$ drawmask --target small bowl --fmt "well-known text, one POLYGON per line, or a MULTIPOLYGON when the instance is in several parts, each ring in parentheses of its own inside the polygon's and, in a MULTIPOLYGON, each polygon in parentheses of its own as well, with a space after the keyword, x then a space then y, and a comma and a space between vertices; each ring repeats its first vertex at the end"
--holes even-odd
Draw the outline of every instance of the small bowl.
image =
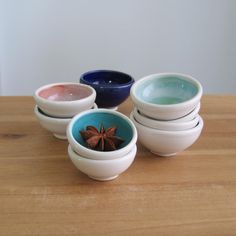
POLYGON ((130 117, 131 119, 135 125, 138 131, 139 136, 139 140, 143 146, 144 146, 148 149, 153 153, 160 156, 172 156, 179 152, 184 150, 189 147, 197 140, 200 135, 203 128, 203 121, 201 117, 200 116, 199 123, 194 128, 186 130, 180 131, 167 131, 159 130, 145 126, 136 121, 132 113, 131 112, 130 117))
POLYGON ((67 131, 67 136, 69 143, 74 151, 80 155, 89 159, 104 160, 115 159, 125 155, 131 150, 136 143, 137 139, 137 131, 134 125, 130 119, 121 113, 116 111, 105 109, 99 109, 93 110, 85 111, 77 115, 73 118, 68 126, 67 131), (86 127, 92 125, 99 129, 102 123, 106 129, 113 126, 117 126, 117 131, 116 135, 124 139, 124 143, 121 144, 120 148, 114 151, 100 151, 89 149, 80 134, 80 130, 86 130, 86 127))
POLYGON ((200 117, 201 116, 197 115, 192 120, 183 122, 170 122, 156 120, 148 117, 141 114, 140 113, 136 107, 135 107, 133 111, 133 115, 136 120, 141 124, 148 127, 157 129, 161 130, 172 131, 177 131, 186 130, 190 129, 194 127, 198 124, 200 117))
POLYGON ((192 111, 197 105, 200 101, 202 94, 202 87, 200 83, 192 77, 187 75, 180 74, 174 73, 163 73, 157 74, 150 75, 141 79, 134 84, 131 89, 131 97, 135 105, 139 110, 139 111, 147 116, 155 119, 164 120, 170 120, 177 119, 186 115, 192 111))
POLYGON ((83 74, 80 78, 80 83, 86 84, 89 85, 95 89, 97 94, 96 98, 96 102, 99 108, 104 108, 117 109, 118 104, 119 105, 127 99, 130 94, 130 89, 134 82, 134 79, 129 75, 122 72, 115 71, 109 70, 94 70, 83 74))
MULTIPOLYGON (((50 116, 46 114, 36 105, 34 109, 35 114, 38 120, 42 127, 51 132, 52 132, 55 137, 59 139, 67 139, 66 132, 67 127, 70 122, 72 118, 59 118, 50 116)), ((93 109, 97 109, 97 105, 95 103, 93 107, 93 109)))
POLYGON ((72 150, 71 146, 69 145, 68 149, 68 153, 71 160, 76 167, 82 172, 89 176, 90 178, 101 181, 105 181, 112 180, 116 178, 122 173, 129 168, 132 163, 134 160, 137 150, 137 148, 135 144, 130 151, 130 152, 119 158, 110 160, 96 160, 90 159, 83 157, 72 150))
MULTIPOLYGON (((191 112, 184 116, 177 119, 169 120, 162 120, 154 119, 156 120, 168 123, 170 122, 171 123, 178 123, 187 122, 193 120, 198 114, 200 110, 201 105, 200 102, 198 104, 191 112)), ((145 117, 153 119, 155 118, 149 117, 147 116, 140 111, 139 112, 140 114, 145 117)))
POLYGON ((66 82, 60 83, 51 84, 43 86, 36 90, 34 97, 36 103, 42 111, 48 115, 55 117, 70 118, 79 113, 85 110, 91 109, 95 101, 96 95, 96 91, 91 87, 87 85, 83 85, 78 83, 73 83, 66 82))
POLYGON ((198 114, 200 110, 201 105, 200 103, 200 101, 197 105, 191 112, 184 116, 177 119, 166 121, 164 122, 172 122, 176 123, 187 122, 193 120, 198 114))

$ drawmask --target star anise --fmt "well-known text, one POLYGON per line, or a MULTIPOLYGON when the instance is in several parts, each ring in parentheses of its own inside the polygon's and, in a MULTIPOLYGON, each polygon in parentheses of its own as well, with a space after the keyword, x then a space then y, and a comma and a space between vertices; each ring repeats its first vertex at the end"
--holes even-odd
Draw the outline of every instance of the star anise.
POLYGON ((112 151, 117 149, 124 141, 123 139, 117 136, 116 135, 117 128, 115 127, 111 127, 107 129, 106 130, 102 124, 99 131, 96 127, 92 126, 87 126, 85 131, 80 131, 80 133, 82 137, 87 144, 89 148, 100 151, 112 151))

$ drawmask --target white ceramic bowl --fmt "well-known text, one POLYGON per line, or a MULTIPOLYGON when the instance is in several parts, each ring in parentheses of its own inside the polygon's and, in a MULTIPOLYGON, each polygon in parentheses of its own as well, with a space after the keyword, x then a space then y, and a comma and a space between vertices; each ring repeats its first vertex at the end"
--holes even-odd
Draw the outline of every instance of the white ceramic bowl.
POLYGON ((125 155, 120 157, 120 158, 109 160, 95 160, 86 158, 81 156, 72 150, 71 146, 69 145, 68 149, 68 153, 70 158, 73 163, 79 170, 87 175, 91 178, 96 180, 105 181, 111 180, 116 178, 119 175, 129 168, 130 166, 134 160, 137 150, 137 149, 136 145, 134 145, 130 152, 125 155))
POLYGON ((37 89, 34 95, 34 98, 39 108, 45 113, 51 116, 58 117, 66 118, 70 118, 81 112, 85 110, 89 110, 93 105, 95 101, 96 95, 95 90, 91 87, 87 85, 76 83, 64 82, 62 83, 48 84, 37 89))
POLYGON ((151 128, 145 126, 136 121, 132 113, 131 113, 130 117, 131 119, 134 123, 138 131, 139 136, 139 140, 143 146, 144 146, 151 151, 151 152, 160 156, 172 156, 179 152, 184 150, 189 147, 197 140, 201 133, 203 126, 203 121, 201 117, 200 118, 199 123, 194 128, 182 131, 164 131, 151 128))
POLYGON ((67 131, 67 136, 69 143, 74 151, 80 155, 87 158, 98 160, 107 160, 119 158, 127 154, 133 147, 136 143, 137 139, 137 131, 132 121, 128 117, 123 114, 119 112, 107 109, 97 109, 95 110, 91 110, 85 111, 77 115, 73 118, 68 126, 67 131), (80 134, 80 131, 86 129, 86 127, 92 125, 99 129, 102 123, 106 129, 112 126, 117 126, 117 133, 116 135, 124 139, 125 141, 120 148, 114 151, 101 151, 93 150, 87 147, 86 144, 80 134))
POLYGON ((133 111, 133 115, 136 120, 141 124, 148 127, 157 129, 161 130, 172 131, 178 131, 190 129, 194 127, 198 124, 200 117, 199 115, 195 115, 197 116, 193 119, 189 121, 181 122, 170 122, 156 120, 148 117, 141 114, 140 113, 136 107, 135 107, 133 111))
MULTIPOLYGON (((199 101, 199 103, 197 105, 191 112, 184 116, 177 119, 171 120, 158 120, 160 121, 166 122, 175 123, 187 122, 193 120, 198 114, 200 110, 201 105, 199 101)), ((139 111, 140 114, 145 117, 149 118, 154 119, 154 118, 146 116, 146 115, 139 111)), ((159 119, 155 119, 157 120, 159 119)))
MULTIPOLYGON (((38 120, 42 127, 51 132, 52 132, 55 137, 61 139, 67 139, 66 132, 67 127, 70 122, 72 118, 60 118, 49 116, 42 112, 37 105, 36 105, 34 109, 35 114, 38 120)), ((93 109, 97 109, 97 105, 95 104, 94 103, 93 109)))
POLYGON ((135 82, 131 89, 131 97, 135 105, 139 110, 139 111, 147 116, 155 119, 164 120, 170 120, 177 119, 186 115, 190 113, 197 105, 200 101, 202 94, 202 87, 200 83, 195 79, 191 76, 182 74, 174 73, 162 73, 160 74, 155 74, 147 76, 135 82))

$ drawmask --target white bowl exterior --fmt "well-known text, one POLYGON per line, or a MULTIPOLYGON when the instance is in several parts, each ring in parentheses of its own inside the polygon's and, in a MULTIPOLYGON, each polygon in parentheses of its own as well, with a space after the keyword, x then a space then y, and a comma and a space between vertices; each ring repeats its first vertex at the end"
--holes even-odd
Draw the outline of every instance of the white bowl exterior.
POLYGON ((157 119, 162 120, 172 120, 177 119, 186 115, 193 111, 194 109, 200 101, 202 94, 202 87, 200 83, 195 79, 188 75, 181 74, 177 73, 161 73, 159 74, 153 74, 145 77, 135 82, 131 89, 130 95, 135 105, 140 111, 141 112, 147 116, 157 119), (164 76, 177 76, 194 83, 199 86, 198 87, 198 92, 196 96, 189 100, 181 103, 175 104, 164 105, 149 103, 142 100, 138 97, 137 98, 136 91, 137 87, 142 83, 146 81, 151 80, 163 77, 164 76))
MULTIPOLYGON (((200 111, 201 105, 200 101, 197 105, 191 112, 184 116, 173 120, 159 120, 159 121, 175 123, 187 122, 192 120, 197 116, 199 111, 200 111)), ((140 112, 142 116, 146 116, 145 117, 154 119, 156 118, 149 117, 144 114, 140 112)), ((156 120, 158 120, 157 118, 156 120)))
POLYGON ((197 105, 191 112, 184 116, 177 119, 166 121, 167 122, 173 122, 177 123, 186 122, 193 120, 198 114, 198 113, 200 110, 201 105, 199 101, 199 103, 197 105))
POLYGON ((69 143, 74 151, 80 155, 91 159, 98 160, 104 160, 115 159, 125 155, 131 150, 136 143, 137 141, 138 136, 136 128, 132 121, 127 117, 123 114, 119 112, 107 109, 97 109, 96 112, 105 112, 117 115, 121 117, 127 121, 131 127, 133 131, 133 136, 131 140, 125 147, 118 149, 114 151, 107 151, 105 152, 93 150, 86 147, 77 142, 74 138, 72 134, 72 129, 74 124, 77 120, 80 117, 86 114, 94 112, 91 110, 85 111, 75 116, 71 121, 67 128, 67 138, 69 143))
POLYGON ((66 135, 66 131, 67 127, 71 120, 71 118, 59 118, 49 117, 44 115, 38 111, 38 106, 35 106, 34 111, 37 118, 42 127, 51 132, 57 137, 63 139, 67 139, 66 135))
POLYGON ((137 150, 137 149, 136 145, 133 146, 130 152, 125 155, 126 156, 121 156, 120 158, 109 160, 95 160, 86 158, 79 155, 75 152, 73 150, 71 146, 69 144, 68 149, 68 153, 70 158, 73 163, 79 170, 92 178, 99 180, 107 180, 112 179, 122 173, 129 168, 132 163, 134 160, 137 150))
POLYGON ((157 129, 161 130, 172 131, 178 131, 190 129, 194 127, 198 124, 200 118, 198 114, 193 120, 182 122, 169 122, 156 120, 142 115, 139 113, 137 108, 135 107, 133 111, 133 115, 136 120, 141 124, 148 127, 157 129))
POLYGON ((203 121, 201 117, 200 116, 199 122, 197 126, 191 129, 183 131, 164 131, 158 130, 144 126, 135 120, 133 115, 131 113, 131 119, 134 123, 138 131, 139 136, 139 140, 143 146, 144 146, 152 152, 157 154, 161 156, 166 156, 176 154, 176 153, 184 150, 189 147, 197 140, 201 133, 203 126, 203 121))
POLYGON ((140 105, 136 103, 137 104, 135 104, 142 113, 148 116, 156 119, 165 120, 173 120, 183 116, 191 112, 194 107, 195 104, 191 105, 184 105, 184 107, 178 109, 176 108, 170 109, 172 110, 167 110, 163 111, 162 109, 156 108, 151 108, 140 105))
MULTIPOLYGON (((47 130, 53 133, 55 137, 59 138, 60 139, 67 139, 66 133, 67 127, 70 122, 72 118, 66 118, 50 117, 43 114, 39 112, 37 104, 34 109, 35 114, 41 126, 47 130)), ((97 104, 95 103, 94 102, 93 109, 97 109, 97 104)))
POLYGON ((92 108, 94 104, 96 96, 96 92, 93 88, 89 86, 84 84, 74 83, 65 82, 63 83, 58 83, 46 85, 42 87, 35 91, 34 98, 36 102, 36 103, 41 110, 47 114, 51 116, 64 118, 68 118, 72 117, 81 112, 92 108), (77 100, 69 101, 51 101, 43 98, 38 95, 40 91, 44 90, 43 89, 57 85, 74 85, 72 84, 78 85, 83 87, 87 87, 92 91, 91 95, 85 98, 77 100))

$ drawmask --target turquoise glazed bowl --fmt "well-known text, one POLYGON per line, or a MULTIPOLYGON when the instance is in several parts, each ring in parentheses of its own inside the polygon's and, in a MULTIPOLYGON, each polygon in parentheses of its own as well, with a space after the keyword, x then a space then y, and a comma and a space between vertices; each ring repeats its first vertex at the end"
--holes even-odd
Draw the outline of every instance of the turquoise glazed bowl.
POLYGON ((69 143, 74 151, 80 155, 89 159, 104 160, 115 159, 125 155, 133 148, 136 143, 137 139, 137 132, 135 127, 131 120, 127 117, 119 112, 111 110, 105 109, 98 109, 96 110, 91 110, 85 111, 77 115, 73 118, 68 126, 67 131, 67 136, 69 143), (124 141, 117 150, 113 151, 99 151, 88 148, 79 131, 85 131, 87 126, 95 126, 99 130, 102 124, 105 129, 116 126, 117 130, 116 135, 117 136, 121 137, 124 141))
POLYGON ((80 83, 82 83, 90 86, 94 88, 96 92, 96 102, 99 108, 111 108, 116 109, 118 105, 122 103, 127 99, 130 94, 130 89, 134 82, 134 79, 129 75, 125 73, 117 71, 107 70, 93 70, 95 71, 90 71, 83 74, 80 78, 80 83))
POLYGON ((203 92, 201 84, 197 80, 192 77, 188 75, 181 74, 175 73, 162 73, 160 74, 155 74, 147 76, 139 80, 132 86, 131 93, 131 97, 135 105, 141 113, 149 117, 160 120, 172 120, 180 118, 190 113, 196 107, 200 100, 203 92))

